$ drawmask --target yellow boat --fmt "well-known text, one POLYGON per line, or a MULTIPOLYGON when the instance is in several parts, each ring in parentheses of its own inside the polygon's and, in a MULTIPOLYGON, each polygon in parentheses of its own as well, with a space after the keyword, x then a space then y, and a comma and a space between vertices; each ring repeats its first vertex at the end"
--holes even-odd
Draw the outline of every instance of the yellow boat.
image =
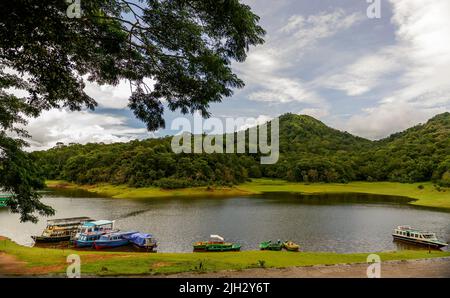
POLYGON ((291 241, 285 241, 283 244, 283 246, 286 250, 291 251, 299 251, 300 246, 297 244, 291 241))

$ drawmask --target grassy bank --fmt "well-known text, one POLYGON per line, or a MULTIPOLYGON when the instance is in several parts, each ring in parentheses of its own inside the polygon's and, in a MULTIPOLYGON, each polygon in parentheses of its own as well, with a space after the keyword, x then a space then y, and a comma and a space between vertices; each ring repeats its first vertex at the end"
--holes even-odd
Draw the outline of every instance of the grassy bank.
MULTIPOLYGON (((251 251, 224 253, 158 253, 152 254, 140 253, 81 251, 23 247, 5 238, 0 238, 0 257, 6 255, 15 261, 15 265, 0 264, 0 274, 19 274, 23 275, 38 274, 49 274, 64 273, 67 265, 66 259, 69 254, 78 254, 81 259, 81 270, 84 275, 137 275, 168 274, 184 272, 207 272, 225 270, 239 270, 258 267, 277 268, 296 266, 324 265, 356 263, 363 263, 367 261, 367 253, 348 254, 301 252, 297 253, 285 252, 251 251)), ((434 251, 399 251, 378 253, 382 261, 446 257, 450 256, 450 252, 434 251)))
POLYGON ((96 185, 79 185, 59 180, 48 180, 46 183, 47 187, 51 189, 80 189, 105 196, 114 198, 133 199, 137 199, 157 197, 163 198, 166 197, 181 197, 185 196, 196 197, 221 196, 223 197, 237 195, 253 194, 250 192, 233 187, 197 187, 182 189, 167 190, 155 187, 136 188, 132 188, 125 185, 98 184, 96 185))
POLYGON ((410 204, 419 206, 440 208, 450 210, 450 189, 444 187, 439 192, 431 182, 406 184, 402 183, 384 182, 353 182, 346 184, 337 184, 333 183, 327 184, 321 183, 313 184, 293 183, 281 180, 261 179, 255 179, 251 182, 239 185, 238 189, 248 192, 256 193, 279 192, 308 193, 306 194, 329 193, 362 193, 383 195, 400 196, 414 199, 410 204), (423 185, 423 189, 418 187, 423 185))
POLYGON ((261 179, 253 179, 252 181, 232 188, 222 187, 201 187, 173 190, 164 190, 156 187, 140 188, 131 188, 123 185, 117 186, 108 184, 92 185, 88 186, 84 185, 78 185, 61 181, 47 181, 47 187, 55 188, 83 189, 95 193, 115 198, 131 198, 135 199, 157 197, 181 197, 185 196, 198 197, 246 195, 258 194, 272 192, 287 192, 312 194, 323 193, 363 193, 385 195, 409 197, 415 200, 409 204, 426 207, 438 208, 450 211, 450 189, 442 189, 438 191, 431 182, 407 184, 387 182, 353 182, 346 184, 329 184, 319 183, 315 184, 293 183, 281 180, 261 179), (424 188, 418 188, 421 184, 424 188))

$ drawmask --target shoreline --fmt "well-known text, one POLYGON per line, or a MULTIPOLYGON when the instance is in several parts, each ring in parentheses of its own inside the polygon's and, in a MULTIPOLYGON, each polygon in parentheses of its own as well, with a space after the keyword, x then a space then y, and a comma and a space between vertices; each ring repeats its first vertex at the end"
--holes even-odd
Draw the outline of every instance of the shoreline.
MULTIPOLYGON (((260 268, 248 269, 237 271, 224 271, 205 273, 183 273, 166 276, 166 278, 263 278, 367 278, 367 273, 368 263, 354 263, 350 264, 318 265, 298 267, 276 268, 268 268, 264 269, 260 268)), ((381 278, 450 278, 450 256, 443 258, 422 259, 412 260, 399 260, 380 262, 380 268, 381 278)))
MULTIPOLYGON (((351 253, 347 254, 316 252, 300 252, 296 253, 288 252, 253 251, 215 253, 151 253, 104 251, 97 251, 27 247, 19 245, 5 237, 0 237, 0 276, 57 276, 63 274, 67 267, 67 255, 76 254, 80 256, 82 274, 88 277, 211 277, 305 277, 323 272, 322 268, 328 270, 334 268, 333 274, 346 274, 346 268, 355 268, 348 274, 352 277, 356 269, 361 267, 368 268, 367 258, 371 253, 351 253), (312 270, 318 270, 315 274, 312 270)), ((441 267, 446 267, 450 260, 450 252, 421 250, 419 251, 396 251, 375 253, 380 256, 382 264, 393 261, 400 264, 414 260, 432 260, 441 267)))
POLYGON ((347 184, 340 184, 332 183, 328 184, 322 183, 312 184, 294 183, 281 180, 265 179, 260 178, 232 187, 198 187, 182 189, 167 190, 154 187, 138 188, 133 188, 123 185, 100 184, 96 185, 81 185, 59 180, 50 180, 45 182, 49 189, 57 189, 80 190, 87 191, 93 194, 101 195, 113 198, 122 199, 168 198, 171 197, 215 197, 248 196, 257 195, 265 193, 275 193, 279 192, 305 194, 323 194, 344 193, 367 194, 400 197, 410 199, 410 201, 404 204, 420 207, 424 207, 440 211, 450 212, 450 188, 442 188, 439 192, 431 182, 406 184, 391 182, 351 182, 347 184))

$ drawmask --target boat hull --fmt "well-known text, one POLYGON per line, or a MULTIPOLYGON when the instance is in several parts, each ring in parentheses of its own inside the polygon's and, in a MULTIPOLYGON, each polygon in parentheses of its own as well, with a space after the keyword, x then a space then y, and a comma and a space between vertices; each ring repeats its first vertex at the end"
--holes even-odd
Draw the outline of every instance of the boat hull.
POLYGON ((31 236, 31 237, 35 242, 36 243, 50 243, 65 242, 70 240, 71 236, 50 237, 40 236, 31 236))
POLYGON ((130 243, 128 240, 124 239, 119 239, 121 240, 105 241, 100 241, 98 240, 94 242, 94 248, 98 249, 105 249, 119 247, 126 246, 130 244, 130 243))
POLYGON ((406 242, 412 244, 428 247, 435 248, 442 248, 447 246, 446 244, 440 243, 430 242, 426 241, 422 241, 418 239, 412 239, 407 237, 403 237, 395 234, 391 236, 393 236, 394 240, 399 241, 406 242))
POLYGON ((210 252, 221 252, 236 251, 240 251, 241 246, 236 244, 232 244, 234 245, 207 245, 205 251, 210 252))
POLYGON ((285 242, 283 243, 283 247, 288 251, 294 252, 298 252, 300 247, 299 245, 289 241, 290 242, 285 242))
POLYGON ((277 251, 281 251, 283 247, 283 244, 281 243, 263 242, 259 244, 260 250, 266 250, 277 251))
POLYGON ((142 246, 135 243, 132 243, 134 247, 140 251, 153 252, 157 251, 155 250, 157 246, 156 244, 154 245, 142 246))
POLYGON ((78 248, 84 248, 93 247, 94 243, 94 240, 88 241, 79 240, 75 240, 74 242, 74 246, 78 248))

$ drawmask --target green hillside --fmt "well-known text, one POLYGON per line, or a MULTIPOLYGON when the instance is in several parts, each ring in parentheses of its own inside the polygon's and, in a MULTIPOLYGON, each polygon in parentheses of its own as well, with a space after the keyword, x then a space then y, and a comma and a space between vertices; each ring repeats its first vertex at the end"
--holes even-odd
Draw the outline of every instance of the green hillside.
POLYGON ((83 184, 91 184, 105 182, 115 184, 125 184, 135 187, 156 186, 164 188, 179 188, 192 186, 229 185, 245 182, 250 178, 268 177, 300 182, 394 181, 399 182, 419 182, 432 180, 445 185, 450 184, 450 113, 444 113, 433 118, 423 125, 419 125, 379 141, 370 141, 329 127, 312 117, 289 114, 280 117, 280 158, 277 164, 261 166, 259 162, 259 155, 249 154, 174 154, 171 149, 170 138, 144 140, 113 144, 61 145, 50 150, 32 153, 45 179, 61 179, 83 184))

